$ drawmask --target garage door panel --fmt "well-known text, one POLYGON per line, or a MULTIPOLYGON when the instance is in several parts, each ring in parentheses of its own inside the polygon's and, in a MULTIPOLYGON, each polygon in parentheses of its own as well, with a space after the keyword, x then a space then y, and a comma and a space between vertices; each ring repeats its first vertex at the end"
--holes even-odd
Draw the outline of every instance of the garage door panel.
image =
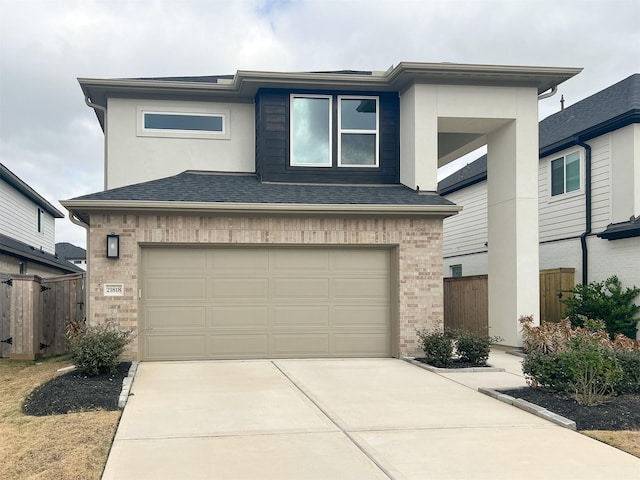
POLYGON ((196 328, 206 326, 206 308, 203 306, 179 306, 175 307, 161 306, 155 307, 147 307, 145 310, 146 326, 147 330, 172 329, 196 328))
POLYGON ((280 306, 272 308, 272 325, 275 327, 299 327, 303 328, 314 327, 325 327, 329 326, 329 306, 311 306, 295 305, 293 306, 280 306))
POLYGON ((344 333, 346 334, 337 333, 331 335, 331 354, 334 356, 366 356, 379 357, 390 356, 390 343, 388 333, 382 332, 378 333, 344 333))
POLYGON ((181 271, 202 272, 206 271, 207 266, 206 257, 207 253, 206 250, 188 249, 180 249, 168 248, 166 249, 159 249, 147 250, 145 253, 145 268, 148 273, 152 273, 155 271, 181 271))
POLYGON ((210 298, 221 300, 229 299, 252 298, 267 299, 269 295, 269 280, 266 278, 247 278, 215 278, 210 280, 209 284, 210 298))
POLYGON ((361 328, 363 327, 376 328, 382 327, 387 329, 389 324, 389 318, 390 314, 388 305, 381 305, 377 306, 336 306, 332 307, 332 325, 338 327, 349 327, 353 326, 361 328))
POLYGON ((269 356, 269 336, 266 334, 224 334, 219 335, 209 335, 207 338, 207 344, 209 356, 213 358, 232 358, 255 357, 265 357, 269 356))
POLYGON ((236 274, 239 272, 264 273, 268 273, 269 269, 269 253, 267 250, 242 248, 238 249, 227 248, 210 252, 211 265, 212 269, 219 273, 225 273, 236 274))
POLYGON ((258 306, 232 305, 222 306, 215 306, 208 307, 207 326, 219 328, 264 328, 268 327, 269 321, 269 309, 268 305, 258 306))
POLYGON ((334 294, 336 298, 352 298, 356 299, 369 298, 374 298, 386 300, 389 294, 389 282, 387 278, 338 278, 333 280, 334 290, 334 294))
POLYGON ((147 335, 145 339, 145 358, 150 360, 203 358, 206 356, 205 341, 205 334, 189 335, 182 335, 174 334, 172 335, 147 335))
POLYGON ((275 334, 271 335, 271 354, 274 356, 329 356, 329 334, 318 333, 316 334, 310 333, 308 334, 275 334))
POLYGON ((170 300, 191 299, 202 299, 206 298, 206 280, 201 278, 148 278, 145 283, 145 294, 148 299, 170 300))
POLYGON ((282 273, 305 271, 323 272, 329 271, 330 259, 330 255, 328 251, 323 251, 304 249, 284 249, 280 250, 272 250, 270 255, 271 261, 271 271, 282 273))
POLYGON ((329 279, 325 278, 276 278, 271 281, 272 288, 271 297, 277 299, 285 299, 290 298, 294 299, 309 298, 329 298, 329 279))
POLYGON ((332 252, 332 269, 338 272, 352 272, 356 271, 363 272, 369 272, 376 271, 387 274, 389 266, 389 259, 386 251, 374 249, 345 249, 332 252))

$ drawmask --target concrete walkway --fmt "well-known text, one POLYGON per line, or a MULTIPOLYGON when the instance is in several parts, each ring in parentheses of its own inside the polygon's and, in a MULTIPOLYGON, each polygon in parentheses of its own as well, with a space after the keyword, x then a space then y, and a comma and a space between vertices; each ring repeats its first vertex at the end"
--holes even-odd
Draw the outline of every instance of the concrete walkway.
POLYGON ((640 470, 640 459, 476 392, 478 386, 499 388, 523 385, 518 358, 495 351, 489 361, 508 370, 504 372, 435 374, 398 359, 232 361, 141 363, 103 475, 103 480, 182 479, 422 479, 636 479, 640 470))

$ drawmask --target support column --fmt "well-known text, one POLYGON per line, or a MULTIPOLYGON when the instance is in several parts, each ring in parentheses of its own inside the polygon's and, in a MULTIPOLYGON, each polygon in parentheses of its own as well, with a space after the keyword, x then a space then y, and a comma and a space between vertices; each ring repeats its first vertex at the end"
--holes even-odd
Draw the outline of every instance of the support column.
POLYGON ((522 341, 518 320, 521 315, 534 315, 535 322, 539 322, 539 251, 538 228, 538 137, 537 102, 532 106, 530 100, 520 99, 520 107, 517 119, 489 134, 488 139, 488 259, 489 330, 490 334, 502 337, 502 344, 521 347, 522 341))

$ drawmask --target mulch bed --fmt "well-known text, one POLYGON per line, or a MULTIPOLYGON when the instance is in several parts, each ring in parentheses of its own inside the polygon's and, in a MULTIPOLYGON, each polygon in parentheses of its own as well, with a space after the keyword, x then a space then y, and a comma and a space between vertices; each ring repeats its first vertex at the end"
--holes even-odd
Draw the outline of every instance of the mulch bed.
POLYGON ((578 430, 640 430, 640 394, 627 394, 610 397, 605 404, 593 406, 586 406, 580 405, 569 395, 544 388, 525 388, 512 390, 502 390, 501 392, 516 398, 522 399, 545 408, 559 415, 575 421, 578 430))
MULTIPOLYGON (((477 364, 474 364, 470 362, 464 362, 455 358, 452 363, 445 367, 437 367, 440 368, 448 368, 455 369, 466 368, 491 367, 486 364, 481 365, 477 364)), ((436 366, 432 364, 424 358, 415 358, 415 360, 435 367, 436 366)))
POLYGON ((36 389, 28 396, 23 405, 23 414, 35 416, 41 416, 89 411, 94 410, 118 410, 118 400, 122 387, 123 379, 127 376, 131 363, 123 362, 118 365, 114 373, 106 373, 93 377, 89 377, 76 371, 72 371, 54 378, 36 389))

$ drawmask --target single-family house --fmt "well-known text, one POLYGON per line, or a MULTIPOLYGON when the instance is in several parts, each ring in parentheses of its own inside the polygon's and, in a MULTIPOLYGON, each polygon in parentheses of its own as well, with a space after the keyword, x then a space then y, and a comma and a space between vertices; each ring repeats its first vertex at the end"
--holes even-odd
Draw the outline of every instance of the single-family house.
POLYGON ((62 213, 4 165, 0 163, 0 273, 36 275, 43 277, 80 272, 81 270, 58 256, 55 251, 55 219, 65 217, 62 213))
MULTIPOLYGON (((536 174, 538 187, 538 219, 539 245, 537 249, 540 269, 574 268, 576 282, 601 281, 616 274, 623 284, 640 286, 640 74, 635 74, 546 118, 539 123, 539 160, 536 174)), ((492 241, 488 236, 487 208, 488 188, 491 179, 487 172, 487 161, 491 162, 491 150, 484 156, 439 182, 439 193, 465 209, 458 215, 444 220, 444 276, 464 276, 485 274, 489 272, 492 241)))
POLYGON ((89 322, 109 322, 138 332, 127 354, 142 360, 222 358, 397 356, 418 352, 416 329, 442 327, 442 220, 461 209, 437 193, 437 167, 488 143, 501 179, 492 188, 496 201, 489 228, 498 234, 505 259, 492 264, 502 282, 492 292, 508 300, 493 303, 495 328, 510 344, 519 344, 517 316, 537 306, 537 260, 521 256, 521 245, 537 248, 537 232, 529 215, 537 220, 537 182, 520 173, 537 171, 537 101, 581 70, 574 68, 498 66, 403 62, 385 71, 283 72, 242 71, 226 76, 79 80, 87 105, 93 109, 105 135, 105 191, 63 201, 74 222, 87 228, 89 322))
POLYGON ((55 250, 58 257, 66 260, 80 268, 86 271, 86 250, 83 248, 72 244, 68 242, 59 242, 55 244, 55 250))

